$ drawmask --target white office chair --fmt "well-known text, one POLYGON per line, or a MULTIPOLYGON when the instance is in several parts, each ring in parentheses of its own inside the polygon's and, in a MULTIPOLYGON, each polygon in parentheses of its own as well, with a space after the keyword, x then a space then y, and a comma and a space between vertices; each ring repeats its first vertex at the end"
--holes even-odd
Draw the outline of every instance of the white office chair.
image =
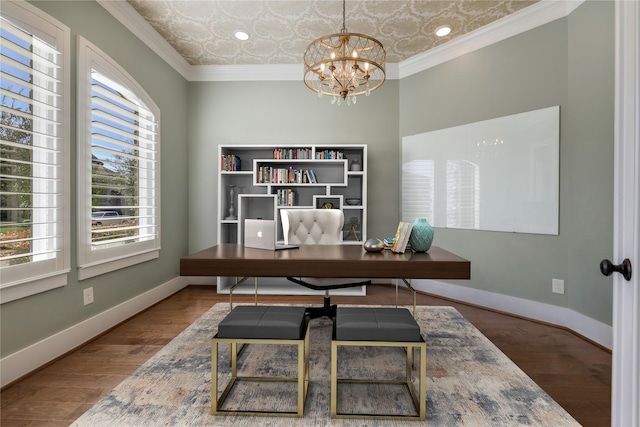
MULTIPOLYGON (((344 216, 342 211, 337 209, 284 209, 280 211, 285 244, 292 245, 333 245, 342 243, 342 230, 344 222, 344 216)), ((287 277, 288 280, 311 289, 325 291, 323 307, 312 307, 307 309, 307 315, 311 318, 326 316, 330 318, 335 317, 336 305, 331 306, 329 290, 362 286, 371 284, 370 279, 354 278, 321 278, 301 277, 297 278, 287 277)))

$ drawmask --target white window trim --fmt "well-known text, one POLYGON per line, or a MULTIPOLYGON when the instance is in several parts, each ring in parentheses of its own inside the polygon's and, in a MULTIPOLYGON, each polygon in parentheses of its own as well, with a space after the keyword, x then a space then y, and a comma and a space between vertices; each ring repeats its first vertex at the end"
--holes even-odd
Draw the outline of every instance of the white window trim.
POLYGON ((160 249, 160 135, 156 141, 158 145, 155 194, 157 218, 157 237, 153 240, 104 249, 92 254, 91 245, 91 146, 87 141, 91 141, 91 74, 92 64, 96 64, 123 82, 129 89, 134 91, 157 116, 159 130, 160 126, 160 110, 143 88, 127 72, 100 49, 82 37, 78 35, 77 116, 78 131, 77 135, 78 227, 78 279, 82 280, 158 258, 160 249))
POLYGON ((5 267, 0 275, 0 304, 12 301, 64 286, 68 283, 68 274, 70 270, 70 213, 71 208, 70 199, 70 171, 71 167, 70 140, 70 133, 71 111, 70 107, 71 63, 70 59, 71 55, 70 29, 59 21, 24 1, 2 1, 2 15, 9 18, 17 23, 21 23, 35 35, 49 42, 57 39, 63 56, 62 63, 63 68, 62 81, 63 88, 62 93, 63 104, 62 111, 62 166, 63 170, 62 181, 62 218, 61 222, 62 230, 61 252, 55 263, 46 262, 46 268, 42 268, 34 263, 5 267))

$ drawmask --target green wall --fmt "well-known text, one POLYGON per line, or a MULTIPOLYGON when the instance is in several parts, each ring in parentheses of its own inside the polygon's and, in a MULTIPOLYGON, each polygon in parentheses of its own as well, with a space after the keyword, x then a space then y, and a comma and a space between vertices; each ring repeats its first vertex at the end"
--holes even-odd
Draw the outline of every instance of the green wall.
POLYGON ((589 1, 577 8, 569 17, 558 20, 403 79, 400 83, 400 136, 406 136, 560 104, 560 224, 558 236, 444 229, 436 229, 434 242, 472 261, 472 281, 455 281, 459 285, 566 307, 607 324, 611 324, 612 300, 611 280, 599 275, 598 263, 612 254, 613 194, 613 79, 614 75, 613 2, 589 1), (565 295, 551 293, 551 278, 565 279, 565 295))
POLYGON ((614 3, 607 1, 589 2, 569 15, 569 53, 568 70, 569 106, 565 124, 568 135, 567 145, 570 152, 565 156, 568 173, 568 196, 565 204, 570 218, 565 225, 568 236, 568 256, 569 308, 610 324, 612 320, 612 279, 601 275, 599 271, 599 261, 613 256, 614 141, 614 3))
POLYGON ((395 168, 398 163, 399 149, 398 126, 398 80, 389 80, 369 97, 363 97, 354 105, 332 105, 328 97, 319 98, 300 81, 248 82, 211 82, 191 83, 189 89, 190 132, 189 145, 189 190, 191 205, 189 216, 189 248, 191 252, 216 245, 218 145, 226 144, 368 144, 368 199, 369 213, 368 218, 369 236, 385 236, 393 233, 397 225, 397 208, 399 177, 395 168))
POLYGON ((72 106, 71 173, 71 204, 72 208, 71 269, 67 286, 0 305, 1 343, 1 357, 6 356, 37 342, 147 291, 179 275, 179 258, 187 253, 187 214, 188 208, 187 185, 187 103, 188 83, 184 79, 100 6, 92 1, 44 1, 31 3, 71 28, 72 106), (162 245, 159 259, 82 281, 77 281, 76 208, 76 149, 77 145, 75 113, 77 38, 80 34, 107 53, 136 79, 161 109, 161 227, 162 245), (83 306, 83 288, 94 287, 95 304, 83 306))

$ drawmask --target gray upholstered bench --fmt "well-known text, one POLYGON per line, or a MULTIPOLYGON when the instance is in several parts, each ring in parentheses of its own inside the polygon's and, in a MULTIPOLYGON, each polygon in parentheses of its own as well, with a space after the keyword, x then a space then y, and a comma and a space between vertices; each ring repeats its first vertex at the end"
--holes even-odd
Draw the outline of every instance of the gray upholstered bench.
POLYGON ((303 416, 309 378, 309 345, 308 322, 305 316, 305 307, 264 306, 237 306, 218 324, 218 332, 212 340, 211 414, 222 414, 298 416, 303 416), (297 382, 297 411, 275 412, 252 410, 224 410, 223 406, 234 385, 241 381, 276 381, 297 382), (238 344, 265 344, 296 345, 298 356, 297 376, 291 377, 266 377, 244 376, 238 375, 238 344), (230 343, 231 379, 218 399, 218 379, 219 375, 218 346, 222 343, 230 343))
POLYGON ((331 347, 331 417, 336 418, 353 418, 357 417, 414 420, 424 420, 426 413, 426 345, 420 333, 420 328, 408 309, 403 308, 345 307, 338 306, 335 320, 333 337, 331 347), (338 350, 340 346, 387 347, 404 347, 406 354, 405 378, 403 381, 393 380, 338 378, 338 350), (402 384, 406 385, 413 401, 415 413, 411 414, 382 414, 342 412, 338 414, 338 385, 341 383, 402 384), (419 393, 416 393, 412 380, 413 357, 414 349, 419 349, 419 393))

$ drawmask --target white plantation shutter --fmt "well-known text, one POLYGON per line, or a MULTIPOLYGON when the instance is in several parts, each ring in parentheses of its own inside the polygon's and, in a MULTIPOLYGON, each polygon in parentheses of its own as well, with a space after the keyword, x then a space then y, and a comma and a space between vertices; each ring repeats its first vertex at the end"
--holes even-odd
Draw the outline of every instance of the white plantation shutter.
POLYGON ((159 110, 140 86, 120 67, 101 51, 80 37, 79 42, 79 87, 78 91, 79 129, 79 216, 81 223, 79 235, 79 253, 80 279, 92 276, 157 257, 160 245, 159 208, 159 110), (92 214, 100 212, 109 212, 117 217, 110 216, 92 222, 92 214))
POLYGON ((102 246, 111 246, 125 242, 130 243, 156 239, 157 227, 154 220, 156 209, 154 201, 157 165, 155 160, 157 145, 155 141, 157 124, 154 116, 141 101, 135 103, 128 100, 137 98, 94 69, 92 73, 92 130, 91 147, 92 163, 101 167, 92 167, 92 211, 115 210, 120 213, 123 221, 119 226, 92 230, 92 249, 98 249, 102 246))
POLYGON ((1 205, 0 228, 0 284, 2 303, 66 284, 69 267, 69 75, 70 32, 68 28, 29 4, 4 1, 0 10, 1 69, 0 74, 0 191, 1 205))

